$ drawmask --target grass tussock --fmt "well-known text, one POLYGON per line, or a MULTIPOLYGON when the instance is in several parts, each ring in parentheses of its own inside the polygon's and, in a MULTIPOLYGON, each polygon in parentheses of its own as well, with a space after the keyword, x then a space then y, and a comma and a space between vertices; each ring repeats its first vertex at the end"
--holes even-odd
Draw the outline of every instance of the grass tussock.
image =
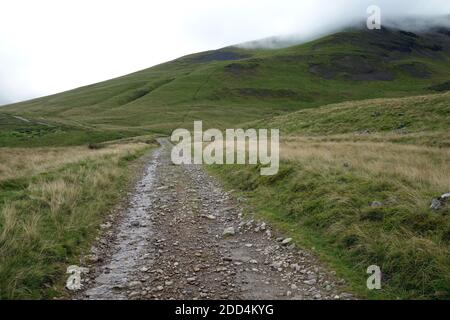
POLYGON ((141 143, 110 145, 98 150, 92 150, 86 147, 35 149, 2 149, 0 155, 2 161, 0 187, 0 299, 23 298, 40 298, 58 295, 67 264, 76 263, 76 256, 85 249, 95 235, 97 226, 101 223, 104 216, 118 200, 127 175, 127 162, 134 159, 148 149, 148 145, 141 143))

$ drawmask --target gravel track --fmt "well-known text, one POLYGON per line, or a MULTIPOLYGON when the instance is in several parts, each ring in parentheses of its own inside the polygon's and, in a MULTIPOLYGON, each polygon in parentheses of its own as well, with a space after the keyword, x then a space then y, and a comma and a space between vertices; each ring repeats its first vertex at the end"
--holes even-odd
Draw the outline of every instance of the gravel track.
POLYGON ((148 157, 143 175, 135 184, 134 189, 120 209, 102 226, 103 234, 84 261, 91 270, 84 280, 84 290, 76 295, 77 299, 265 299, 354 299, 352 295, 343 291, 344 281, 336 278, 335 273, 324 268, 310 252, 295 247, 289 240, 274 234, 269 225, 243 215, 245 200, 237 199, 223 189, 220 184, 203 170, 202 166, 191 165, 175 166, 170 161, 171 144, 165 139, 158 139, 161 146, 148 157))

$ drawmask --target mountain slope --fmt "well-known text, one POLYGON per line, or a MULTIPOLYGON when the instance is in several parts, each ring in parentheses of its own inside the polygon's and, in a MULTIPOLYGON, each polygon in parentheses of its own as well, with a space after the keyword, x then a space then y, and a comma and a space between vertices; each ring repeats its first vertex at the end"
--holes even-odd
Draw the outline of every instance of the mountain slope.
MULTIPOLYGON (((0 117, 6 118, 17 115, 32 121, 27 126, 46 123, 58 128, 60 136, 74 131, 107 132, 106 137, 136 135, 151 131, 167 134, 176 127, 190 127, 193 120, 204 120, 208 125, 221 128, 239 123, 336 102, 382 97, 396 97, 448 90, 450 64, 450 30, 438 29, 420 34, 388 29, 373 31, 352 29, 305 44, 282 49, 251 50, 233 47, 188 56, 122 77, 58 94, 0 108, 0 117)), ((0 134, 0 145, 11 145, 30 136, 19 134, 17 138, 11 138, 11 130, 4 129, 0 134)), ((45 132, 39 136, 41 141, 45 141, 45 132)))

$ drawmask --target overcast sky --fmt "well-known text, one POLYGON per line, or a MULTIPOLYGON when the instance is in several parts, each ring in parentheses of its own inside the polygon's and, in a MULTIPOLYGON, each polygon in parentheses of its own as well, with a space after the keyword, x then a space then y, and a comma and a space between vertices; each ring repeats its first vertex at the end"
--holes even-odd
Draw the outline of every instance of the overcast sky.
POLYGON ((188 54, 275 35, 296 34, 307 37, 367 16, 366 9, 371 4, 380 5, 383 15, 414 14, 450 14, 450 0, 249 0, 160 0, 0 0, 0 104, 54 93, 122 75, 188 54))

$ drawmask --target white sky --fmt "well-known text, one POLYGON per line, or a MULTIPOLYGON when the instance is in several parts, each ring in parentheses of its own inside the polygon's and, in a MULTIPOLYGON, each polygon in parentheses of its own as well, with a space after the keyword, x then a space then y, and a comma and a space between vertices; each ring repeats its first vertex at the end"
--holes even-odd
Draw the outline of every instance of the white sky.
POLYGON ((290 34, 310 35, 327 28, 346 23, 357 17, 361 19, 366 17, 366 8, 372 4, 380 5, 383 14, 450 14, 450 0, 229 0, 225 1, 211 0, 41 0, 0 0, 0 104, 49 94, 119 76, 188 54, 275 35, 290 34))

